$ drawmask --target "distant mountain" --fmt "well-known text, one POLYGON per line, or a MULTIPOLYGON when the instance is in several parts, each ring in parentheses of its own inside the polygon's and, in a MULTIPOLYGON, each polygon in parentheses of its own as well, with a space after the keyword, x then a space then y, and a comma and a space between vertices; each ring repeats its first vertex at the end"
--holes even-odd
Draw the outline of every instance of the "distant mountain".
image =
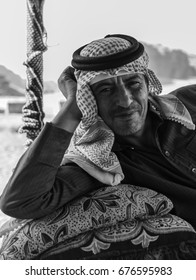
POLYGON ((45 81, 44 84, 44 93, 54 93, 58 91, 59 90, 57 85, 58 84, 53 81, 45 81))
POLYGON ((25 84, 25 82, 21 77, 5 67, 6 66, 0 65, 0 74, 1 78, 3 76, 5 80, 9 83, 13 84, 20 88, 24 88, 25 84))
POLYGON ((6 67, 0 65, 0 96, 24 96, 24 83, 20 76, 15 74, 11 71, 6 68, 6 67))
POLYGON ((149 55, 150 59, 150 67, 157 75, 163 83, 168 82, 173 79, 187 79, 191 78, 196 77, 196 56, 194 55, 190 55, 181 50, 171 50, 168 48, 164 47, 160 45, 154 46, 156 45, 151 45, 144 43, 146 50, 149 55))
MULTIPOLYGON (((160 79, 163 84, 169 83, 174 79, 187 79, 191 78, 196 77, 196 55, 192 55, 188 54, 181 50, 172 50, 161 45, 152 45, 144 43, 146 50, 149 55, 150 59, 150 67, 157 75, 160 79)), ((24 96, 25 92, 25 80, 4 66, 0 65, 0 96, 24 96)), ((52 81, 45 81, 44 84, 44 93, 53 93, 59 91, 56 83, 52 81)))
MULTIPOLYGON (((5 67, 6 66, 0 65, 0 96, 24 96, 25 92, 25 83, 26 83, 25 79, 22 79, 21 77, 5 67)), ((58 87, 56 83, 52 81, 47 81, 45 82, 44 83, 44 93, 53 93, 57 91, 58 89, 58 87)))
POLYGON ((189 59, 190 65, 196 69, 196 55, 189 55, 189 59))

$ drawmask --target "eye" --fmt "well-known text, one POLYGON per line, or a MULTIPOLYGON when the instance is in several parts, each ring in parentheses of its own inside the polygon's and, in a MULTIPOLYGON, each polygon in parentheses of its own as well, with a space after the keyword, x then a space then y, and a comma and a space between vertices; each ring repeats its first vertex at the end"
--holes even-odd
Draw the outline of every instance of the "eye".
POLYGON ((112 88, 110 87, 103 87, 105 88, 101 88, 99 92, 103 94, 108 94, 112 93, 112 88))
POLYGON ((138 81, 132 81, 130 82, 129 82, 125 85, 129 88, 138 89, 141 87, 141 83, 138 81))

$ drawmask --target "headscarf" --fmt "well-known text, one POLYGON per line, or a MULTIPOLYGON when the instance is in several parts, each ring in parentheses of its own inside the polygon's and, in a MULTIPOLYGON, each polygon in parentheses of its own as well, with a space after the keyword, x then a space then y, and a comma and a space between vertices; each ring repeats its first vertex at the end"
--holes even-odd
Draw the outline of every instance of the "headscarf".
POLYGON ((72 139, 63 159, 62 164, 70 160, 76 163, 88 173, 104 184, 115 185, 119 184, 123 180, 124 175, 117 157, 111 150, 114 142, 114 133, 104 122, 98 114, 98 110, 95 98, 89 84, 91 80, 100 74, 108 74, 112 76, 118 75, 122 70, 128 73, 141 73, 147 77, 149 94, 159 94, 162 89, 161 84, 155 75, 152 70, 148 69, 149 58, 142 45, 132 37, 120 35, 109 36, 92 42, 76 51, 73 55, 72 65, 78 68, 75 73, 77 81, 77 91, 76 96, 77 104, 82 113, 82 119, 73 135, 72 139), (115 62, 118 67, 112 68, 106 68, 111 66, 115 62), (129 61, 125 65, 123 61, 129 61), (112 58, 107 61, 107 57, 112 58), (132 51, 133 47, 137 50, 132 51), (138 48, 135 47, 137 43, 138 48), (74 54, 76 59, 74 60, 74 54), (101 68, 101 70, 95 70, 101 68), (124 53, 126 54, 123 58, 124 53))

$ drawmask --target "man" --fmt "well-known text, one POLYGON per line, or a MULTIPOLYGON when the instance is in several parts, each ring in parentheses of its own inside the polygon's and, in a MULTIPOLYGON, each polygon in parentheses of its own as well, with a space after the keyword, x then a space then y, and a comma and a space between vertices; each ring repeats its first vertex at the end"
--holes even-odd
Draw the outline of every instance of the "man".
POLYGON ((2 211, 8 215, 20 218, 37 218, 50 213, 73 199, 98 188, 104 185, 117 185, 121 183, 128 183, 153 189, 168 196, 174 204, 173 213, 186 220, 196 227, 196 213, 195 209, 196 193, 196 136, 195 132, 196 114, 196 85, 181 88, 168 95, 158 95, 161 91, 161 85, 154 73, 148 67, 148 57, 142 44, 132 37, 116 34, 92 42, 78 49, 73 55, 72 65, 74 69, 70 67, 65 70, 59 79, 59 86, 67 99, 64 105, 51 123, 47 123, 41 133, 19 161, 1 197, 0 203, 2 211))

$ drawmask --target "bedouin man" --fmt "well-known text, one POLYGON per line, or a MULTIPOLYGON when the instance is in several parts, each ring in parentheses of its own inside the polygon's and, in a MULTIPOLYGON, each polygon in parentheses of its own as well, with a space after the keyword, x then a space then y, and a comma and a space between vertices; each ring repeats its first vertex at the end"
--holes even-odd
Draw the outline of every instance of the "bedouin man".
POLYGON ((196 84, 180 88, 167 95, 160 95, 162 88, 158 79, 152 70, 148 68, 148 56, 142 44, 132 37, 118 34, 114 34, 94 41, 80 48, 74 52, 71 67, 66 68, 59 79, 59 87, 66 97, 66 101, 58 113, 51 122, 46 124, 40 134, 20 159, 10 179, 1 196, 0 203, 2 211, 8 215, 19 218, 37 218, 46 215, 79 196, 106 185, 117 185, 121 183, 127 183, 153 189, 169 197, 174 205, 173 213, 186 220, 196 228, 196 213, 195 209, 196 195, 196 135, 195 131, 196 117, 196 84))

